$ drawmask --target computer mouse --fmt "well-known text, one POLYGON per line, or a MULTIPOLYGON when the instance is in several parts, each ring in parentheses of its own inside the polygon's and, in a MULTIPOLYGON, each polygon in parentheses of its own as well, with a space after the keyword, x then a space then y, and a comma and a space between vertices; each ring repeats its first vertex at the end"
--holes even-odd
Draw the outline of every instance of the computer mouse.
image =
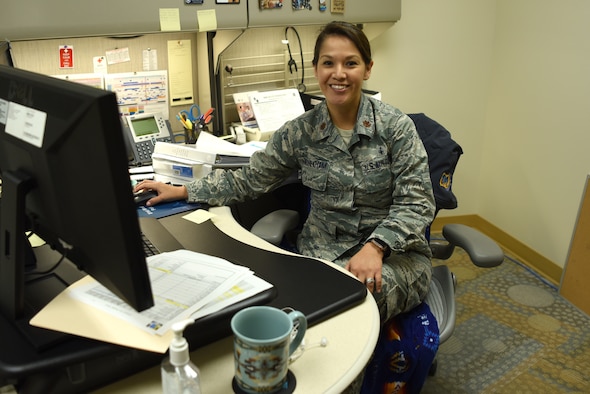
POLYGON ((134 196, 134 201, 137 206, 144 206, 148 200, 152 198, 157 196, 158 194, 156 191, 152 190, 144 190, 133 194, 135 195, 134 196))

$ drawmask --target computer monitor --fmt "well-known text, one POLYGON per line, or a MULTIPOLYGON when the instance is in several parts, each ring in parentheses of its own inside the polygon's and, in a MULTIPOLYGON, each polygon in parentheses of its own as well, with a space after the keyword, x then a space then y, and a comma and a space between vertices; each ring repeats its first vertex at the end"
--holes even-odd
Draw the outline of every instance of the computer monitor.
POLYGON ((12 56, 12 52, 10 43, 7 39, 6 41, 0 41, 0 65, 6 65, 12 67, 14 67, 14 62, 12 56))
POLYGON ((0 312, 8 319, 17 321, 29 308, 28 299, 29 295, 49 301, 56 291, 50 274, 41 278, 37 275, 30 281, 25 266, 30 256, 26 230, 35 233, 84 272, 89 274, 138 311, 151 307, 153 300, 137 214, 127 167, 128 162, 115 93, 27 71, 0 65, 0 175, 2 179, 2 196, 0 201, 0 312), (28 293, 29 282, 36 283, 34 295, 28 293), (38 285, 46 278, 47 285, 38 285), (43 293, 47 287, 47 297, 43 293))

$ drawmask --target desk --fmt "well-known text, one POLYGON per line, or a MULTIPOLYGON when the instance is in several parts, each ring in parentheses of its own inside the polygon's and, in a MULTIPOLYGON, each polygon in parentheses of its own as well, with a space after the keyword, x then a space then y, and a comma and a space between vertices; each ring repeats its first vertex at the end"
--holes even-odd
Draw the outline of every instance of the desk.
MULTIPOLYGON (((309 328, 306 335, 306 344, 311 345, 317 343, 325 336, 328 340, 328 347, 313 347, 305 351, 301 357, 290 366, 297 380, 295 393, 339 393, 347 387, 362 370, 370 358, 376 344, 380 328, 379 315, 373 296, 369 292, 364 302, 344 312, 309 328)), ((231 382, 233 375, 233 337, 228 337, 201 348, 191 353, 191 360, 199 367, 202 377, 201 383, 203 392, 207 394, 221 393, 220 394, 232 393, 231 382)), ((153 367, 101 389, 95 393, 161 393, 161 384, 159 367, 153 367)), ((262 240, 240 226, 232 217, 228 207, 219 207, 210 209, 216 216, 211 220, 221 231, 245 243, 269 250, 288 253, 262 240)), ((336 265, 326 262, 337 269, 336 265)))

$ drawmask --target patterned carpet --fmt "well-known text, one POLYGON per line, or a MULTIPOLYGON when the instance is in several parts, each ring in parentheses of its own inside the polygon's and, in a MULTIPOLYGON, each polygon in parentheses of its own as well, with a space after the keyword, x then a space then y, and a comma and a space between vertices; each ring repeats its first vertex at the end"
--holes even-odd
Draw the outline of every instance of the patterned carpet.
POLYGON ((457 322, 453 336, 439 348, 437 374, 428 378, 421 393, 590 393, 590 318, 558 295, 557 288, 508 255, 502 265, 491 269, 484 269, 473 266, 464 250, 457 250, 447 262, 433 261, 435 265, 441 263, 447 264, 456 275, 458 283, 456 292, 457 308, 457 322))

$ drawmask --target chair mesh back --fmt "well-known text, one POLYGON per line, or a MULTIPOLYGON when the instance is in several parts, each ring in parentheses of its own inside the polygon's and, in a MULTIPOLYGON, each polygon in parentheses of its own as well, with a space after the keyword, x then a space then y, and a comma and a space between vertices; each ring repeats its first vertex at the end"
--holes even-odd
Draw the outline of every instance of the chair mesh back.
POLYGON ((439 325, 439 332, 443 332, 445 327, 447 323, 447 317, 445 313, 445 295, 442 287, 440 283, 436 277, 433 277, 430 285, 430 289, 424 301, 428 304, 439 325))

